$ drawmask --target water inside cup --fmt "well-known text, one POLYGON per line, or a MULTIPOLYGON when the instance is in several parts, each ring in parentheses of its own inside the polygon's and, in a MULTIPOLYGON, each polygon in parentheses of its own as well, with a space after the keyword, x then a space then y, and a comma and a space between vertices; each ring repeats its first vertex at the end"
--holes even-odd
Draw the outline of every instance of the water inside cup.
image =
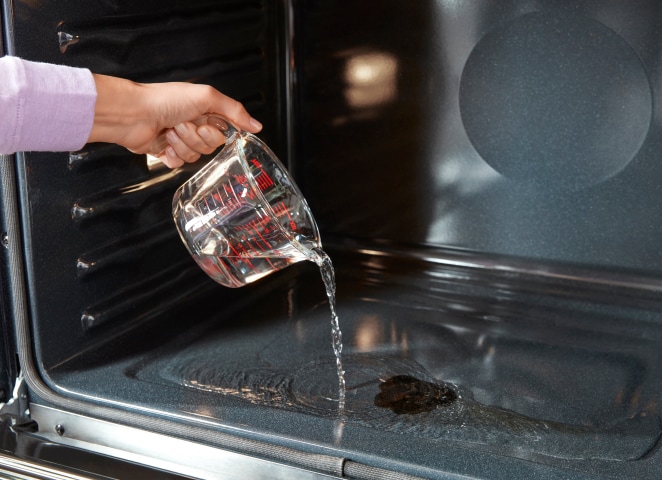
POLYGON ((267 146, 256 137, 245 132, 235 132, 228 140, 224 149, 206 166, 195 175, 176 192, 173 202, 173 215, 183 241, 200 267, 217 282, 230 287, 240 287, 296 262, 310 259, 310 250, 320 246, 318 230, 307 203, 283 166, 267 146))

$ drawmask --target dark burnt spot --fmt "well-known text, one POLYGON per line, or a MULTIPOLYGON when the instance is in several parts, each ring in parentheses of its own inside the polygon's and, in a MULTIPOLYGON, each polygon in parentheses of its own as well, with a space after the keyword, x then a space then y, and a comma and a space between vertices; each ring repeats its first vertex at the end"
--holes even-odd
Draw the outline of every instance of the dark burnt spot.
POLYGON ((397 375, 381 383, 379 387, 380 391, 374 399, 374 404, 378 407, 391 409, 395 414, 415 414, 432 411, 439 406, 448 405, 455 401, 458 397, 456 392, 447 386, 424 381, 408 375, 397 375))

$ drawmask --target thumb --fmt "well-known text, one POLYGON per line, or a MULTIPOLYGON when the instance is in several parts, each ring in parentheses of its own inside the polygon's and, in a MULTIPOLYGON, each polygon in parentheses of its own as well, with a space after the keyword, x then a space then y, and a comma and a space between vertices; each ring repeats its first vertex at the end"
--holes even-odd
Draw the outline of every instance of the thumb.
POLYGON ((240 102, 229 97, 217 91, 214 91, 215 94, 211 100, 207 114, 218 115, 231 123, 238 128, 252 133, 256 133, 262 130, 262 124, 251 116, 240 102))

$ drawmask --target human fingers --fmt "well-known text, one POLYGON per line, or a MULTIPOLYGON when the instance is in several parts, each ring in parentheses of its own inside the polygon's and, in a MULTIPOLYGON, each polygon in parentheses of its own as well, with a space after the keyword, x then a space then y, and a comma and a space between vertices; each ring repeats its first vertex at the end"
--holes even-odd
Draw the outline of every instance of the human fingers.
POLYGON ((166 139, 169 145, 166 149, 166 154, 170 153, 169 157, 174 155, 186 163, 191 163, 197 161, 200 157, 200 153, 194 150, 190 147, 182 140, 173 128, 166 133, 166 139))
POLYGON ((163 164, 172 169, 180 167, 186 163, 180 158, 179 158, 172 147, 168 146, 161 154, 157 155, 157 157, 163 164))
MULTIPOLYGON (((181 141, 185 143, 189 142, 197 144, 198 153, 210 153, 225 142, 225 137, 219 129, 206 124, 206 117, 184 126, 176 126, 173 131, 169 130, 164 134, 160 135, 159 141, 154 143, 159 146, 153 150, 162 152, 155 156, 169 168, 178 168, 185 164, 196 160, 200 157, 194 154, 186 158, 182 158, 168 141, 177 144, 181 141), (187 140, 182 139, 178 132, 182 132, 182 134, 187 140), (200 137, 196 140, 191 140, 196 135, 200 137)), ((192 147, 188 143, 187 146, 192 147)))
POLYGON ((229 121, 238 128, 254 133, 259 132, 262 128, 262 124, 250 115, 241 102, 229 97, 212 88, 206 92, 209 96, 208 101, 207 113, 212 114, 218 114, 229 121))
POLYGON ((216 129, 208 127, 203 128, 191 122, 185 122, 175 125, 174 129, 178 137, 182 141, 192 150, 201 154, 207 154, 211 153, 219 146, 224 143, 224 135, 216 129))
POLYGON ((225 136, 218 128, 214 128, 208 125, 202 125, 197 128, 198 135, 204 140, 206 144, 215 149, 219 146, 225 143, 225 136))

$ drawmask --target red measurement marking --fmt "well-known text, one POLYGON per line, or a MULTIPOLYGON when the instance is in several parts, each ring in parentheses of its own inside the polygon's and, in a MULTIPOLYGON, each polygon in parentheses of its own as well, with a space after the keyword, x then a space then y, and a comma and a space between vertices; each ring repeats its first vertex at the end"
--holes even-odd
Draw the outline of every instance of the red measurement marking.
POLYGON ((289 209, 285 206, 284 202, 281 201, 273 207, 274 210, 277 216, 287 215, 290 221, 289 224, 291 230, 296 232, 297 226, 290 214, 289 209))
MULTIPOLYGON (((239 185, 242 189, 239 193, 243 199, 246 197, 252 200, 254 199, 256 194, 250 187, 250 183, 248 182, 247 175, 242 174, 240 175, 232 175, 237 185, 239 185)), ((231 192, 233 196, 237 197, 238 192, 234 189, 237 187, 230 184, 224 184, 224 188, 228 194, 228 196, 231 192)))
POLYGON ((247 256, 247 252, 245 248, 241 245, 237 243, 236 248, 230 243, 230 248, 235 255, 235 258, 230 258, 230 261, 235 265, 243 261, 247 264, 250 268, 255 269, 255 267, 247 256))
POLYGON ((256 177, 256 181, 261 191, 266 191, 267 189, 273 185, 273 181, 268 177, 264 178, 266 177, 263 175, 259 175, 256 177))
POLYGON ((254 158, 249 162, 259 169, 258 173, 254 175, 259 188, 263 191, 267 190, 270 187, 274 185, 274 181, 272 179, 264 169, 261 164, 258 160, 254 158))
POLYGON ((259 237, 262 242, 266 247, 267 250, 271 250, 272 248, 271 244, 264 238, 260 232, 260 230, 257 225, 253 228, 253 230, 258 237, 259 237))
POLYGON ((241 207, 242 201, 237 196, 236 192, 228 185, 224 183, 223 188, 224 196, 219 190, 211 195, 213 199, 217 201, 218 204, 222 205, 222 208, 220 208, 218 214, 221 215, 226 215, 236 210, 241 207))
POLYGON ((248 231, 257 228, 261 228, 266 231, 269 229, 265 228, 270 221, 270 217, 260 217, 260 220, 254 219, 247 223, 241 225, 237 225, 234 227, 236 231, 248 231))
POLYGON ((224 199, 224 197, 219 194, 221 193, 218 193, 219 202, 222 206, 221 211, 228 209, 228 207, 225 202, 224 199))
POLYGON ((226 194, 226 198, 232 202, 238 203, 242 201, 239 198, 237 193, 231 184, 224 184, 223 187, 226 194))
MULTIPOLYGON (((273 264, 268 257, 264 256, 260 257, 258 257, 264 259, 271 267, 275 269, 276 268, 273 264)), ((258 247, 254 249, 257 251, 260 251, 264 252, 265 250, 258 247)), ((246 241, 246 243, 248 243, 250 247, 251 245, 247 238, 246 241)))

